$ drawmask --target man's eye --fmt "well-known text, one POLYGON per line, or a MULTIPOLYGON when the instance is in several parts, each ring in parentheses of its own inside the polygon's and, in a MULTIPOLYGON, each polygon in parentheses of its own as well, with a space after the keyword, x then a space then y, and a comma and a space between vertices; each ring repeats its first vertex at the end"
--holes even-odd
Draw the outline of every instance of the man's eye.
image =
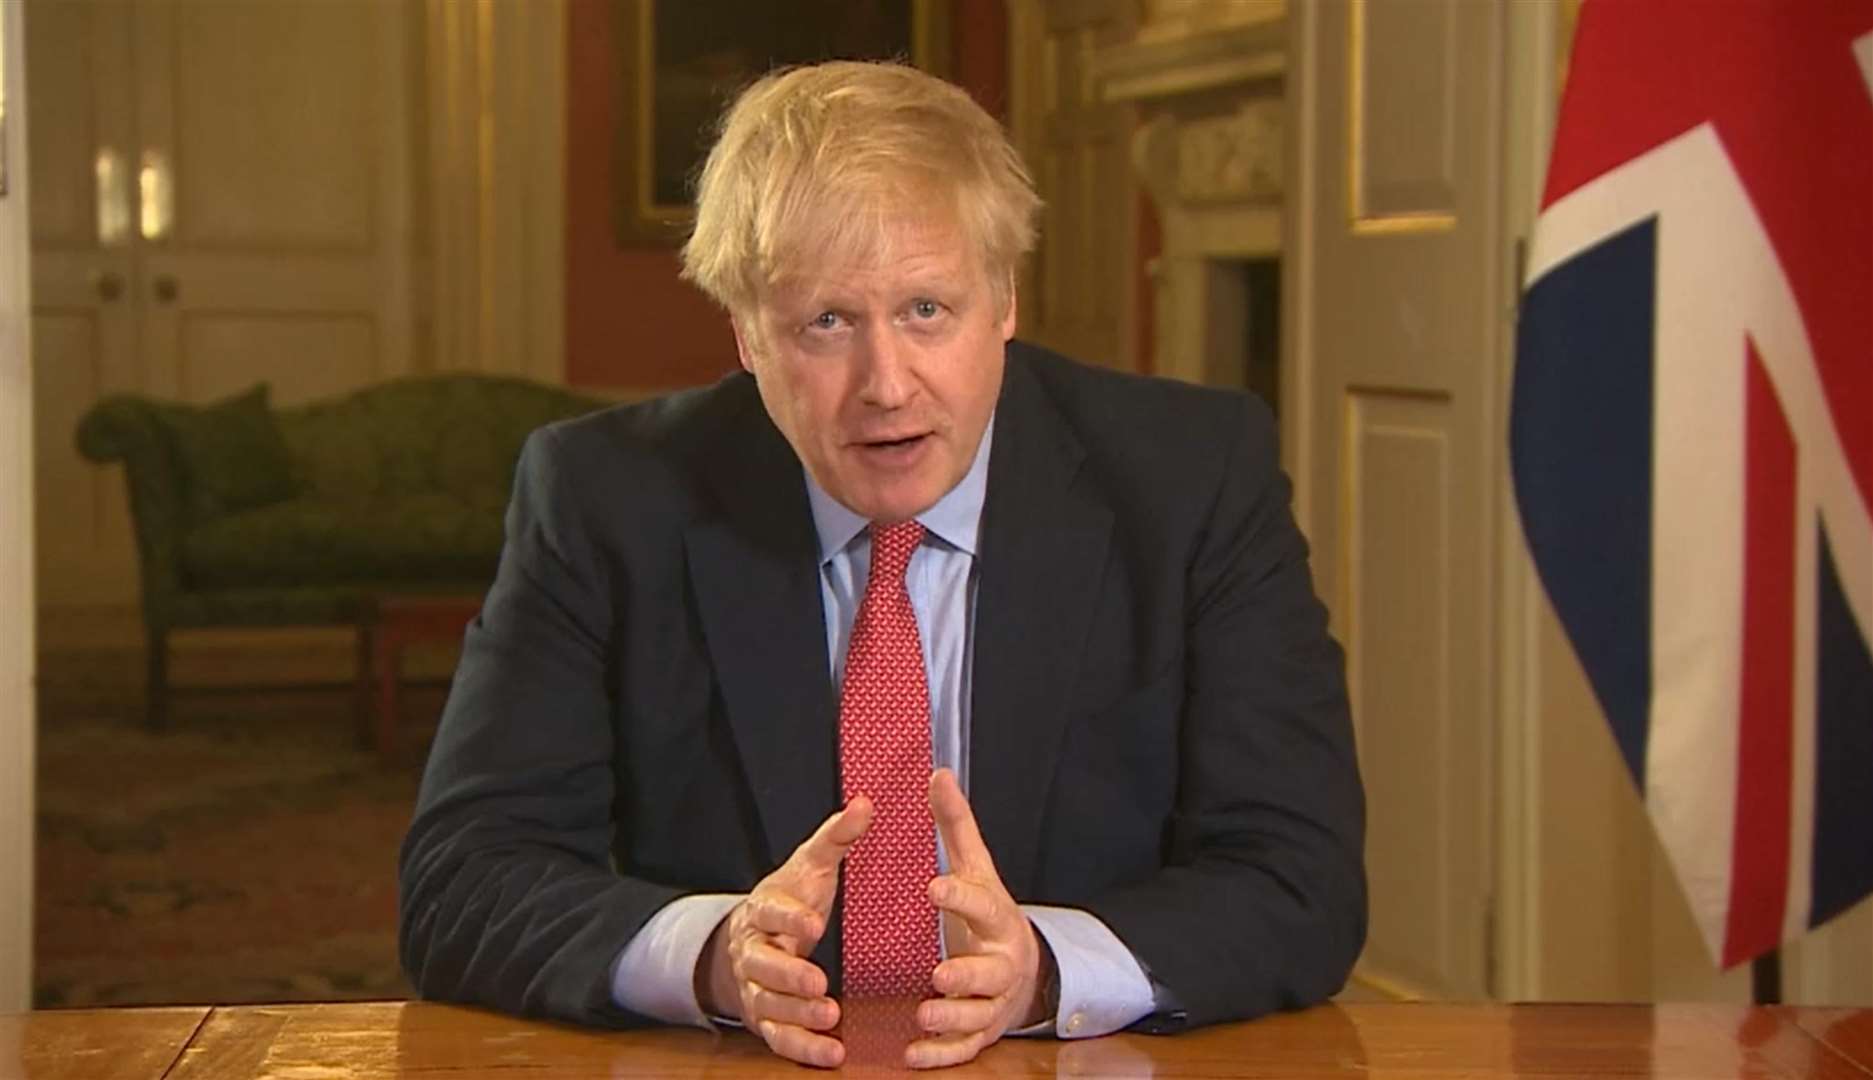
POLYGON ((838 328, 840 320, 838 315, 830 311, 826 311, 819 314, 812 319, 809 324, 813 329, 822 330, 832 330, 838 328))
POLYGON ((941 312, 941 307, 937 302, 925 299, 913 302, 911 310, 918 319, 933 319, 941 312))

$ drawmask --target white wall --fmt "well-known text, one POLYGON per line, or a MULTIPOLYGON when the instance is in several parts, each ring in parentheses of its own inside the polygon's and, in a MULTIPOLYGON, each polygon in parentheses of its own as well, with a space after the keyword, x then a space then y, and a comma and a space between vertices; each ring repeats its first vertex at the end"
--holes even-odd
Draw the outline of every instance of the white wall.
POLYGON ((4 75, 6 194, 0 198, 0 1012, 24 1010, 30 1006, 33 887, 33 824, 35 756, 32 448, 32 394, 29 333, 30 297, 24 113, 23 4, 0 3, 0 35, 4 40, 4 75))

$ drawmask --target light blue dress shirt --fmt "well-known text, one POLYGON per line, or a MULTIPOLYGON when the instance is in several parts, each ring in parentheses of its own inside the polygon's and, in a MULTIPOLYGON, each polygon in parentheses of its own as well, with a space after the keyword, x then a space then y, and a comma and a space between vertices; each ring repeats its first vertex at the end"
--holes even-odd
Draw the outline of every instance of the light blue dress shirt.
MULTIPOLYGON (((950 492, 917 518, 927 531, 906 572, 906 586, 919 628, 930 693, 933 764, 953 768, 966 794, 969 789, 969 742, 978 538, 994 424, 992 417, 968 473, 950 492)), ((1153 1011, 1153 986, 1133 954, 1099 918, 1078 909, 1021 905, 1052 951, 1060 974, 1060 1007, 1052 1024, 1039 1024, 1018 1034, 1043 1034, 1049 1027, 1061 1037, 1091 1037, 1119 1030, 1153 1011)), ((614 968, 613 994, 620 1006, 666 1022, 708 1025, 692 988, 695 966, 709 935, 742 897, 729 894, 699 894, 680 898, 661 909, 629 943, 614 968)), ((835 687, 841 685, 851 630, 865 590, 870 564, 869 522, 832 498, 808 476, 807 488, 820 546, 820 568, 830 667, 835 687)), ((939 865, 947 871, 948 862, 939 837, 939 865)))

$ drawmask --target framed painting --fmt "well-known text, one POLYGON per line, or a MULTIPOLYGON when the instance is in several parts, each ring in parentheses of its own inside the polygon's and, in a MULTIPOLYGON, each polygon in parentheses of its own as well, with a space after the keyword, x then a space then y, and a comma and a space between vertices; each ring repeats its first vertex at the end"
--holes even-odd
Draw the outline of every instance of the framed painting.
POLYGON ((620 247, 672 247, 681 243, 691 223, 692 182, 708 150, 720 112, 739 90, 773 67, 832 59, 905 59, 936 74, 947 74, 950 52, 948 2, 942 0, 612 0, 613 33, 620 77, 613 148, 614 226, 620 247))

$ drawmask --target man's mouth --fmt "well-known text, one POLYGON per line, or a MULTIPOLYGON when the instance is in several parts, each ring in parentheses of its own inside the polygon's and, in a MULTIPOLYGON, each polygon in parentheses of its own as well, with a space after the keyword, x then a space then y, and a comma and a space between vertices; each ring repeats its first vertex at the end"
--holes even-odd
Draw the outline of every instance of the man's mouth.
POLYGON ((928 437, 928 432, 920 432, 907 435, 858 440, 858 444, 861 448, 872 449, 891 449, 911 446, 928 437))
POLYGON ((864 459, 878 466, 891 467, 907 467, 922 457, 922 447, 927 445, 932 433, 924 432, 900 436, 858 440, 851 445, 864 459))

